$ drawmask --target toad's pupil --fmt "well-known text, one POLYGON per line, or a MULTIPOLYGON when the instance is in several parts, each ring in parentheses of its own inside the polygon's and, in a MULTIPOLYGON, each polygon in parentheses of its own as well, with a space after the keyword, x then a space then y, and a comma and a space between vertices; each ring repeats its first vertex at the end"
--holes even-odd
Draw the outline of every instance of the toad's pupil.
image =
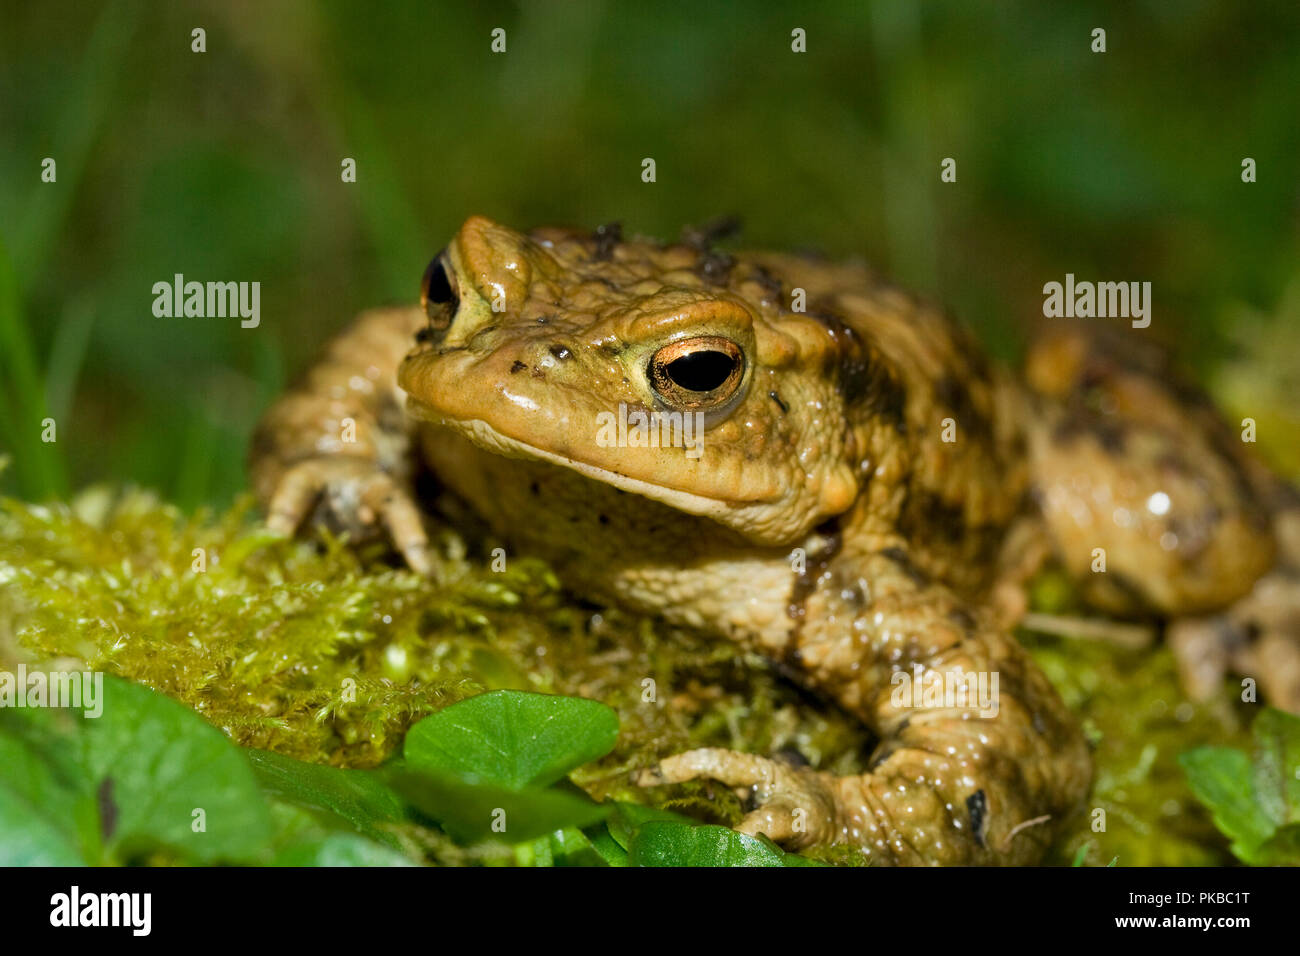
POLYGON ((724 384, 732 374, 738 361, 736 357, 725 352, 715 350, 701 349, 682 356, 668 363, 664 370, 665 374, 674 384, 683 389, 695 392, 706 392, 714 390, 724 384))
POLYGON ((427 303, 442 304, 451 302, 454 296, 446 270, 440 255, 431 261, 425 272, 423 283, 424 298, 427 303))

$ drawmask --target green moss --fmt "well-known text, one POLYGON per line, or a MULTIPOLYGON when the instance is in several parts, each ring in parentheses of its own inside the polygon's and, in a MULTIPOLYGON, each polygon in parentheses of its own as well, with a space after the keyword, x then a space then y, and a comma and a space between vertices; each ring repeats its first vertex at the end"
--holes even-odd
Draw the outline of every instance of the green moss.
MULTIPOLYGON (((617 709, 623 730, 615 752, 574 775, 595 796, 648 800, 711 822, 734 823, 742 809, 728 789, 703 782, 644 794, 627 785, 627 771, 665 753, 708 744, 765 753, 795 747, 818 766, 848 773, 858 769, 871 740, 854 721, 834 709, 819 709, 750 654, 614 610, 594 611, 566 596, 545 564, 521 559, 495 574, 452 529, 439 530, 437 573, 427 580, 390 565, 381 550, 353 551, 339 541, 283 541, 260 530, 246 498, 226 513, 186 516, 147 493, 96 488, 65 505, 38 507, 11 500, 0 501, 0 666, 70 659, 147 684, 190 705, 238 742, 311 761, 349 767, 373 767, 391 755, 414 720, 468 695, 502 687, 594 697, 617 709), (203 549, 207 570, 196 571, 196 549, 203 549)), ((1181 698, 1168 652, 1123 653, 1097 643, 1038 639, 1030 647, 1097 742, 1097 775, 1091 807, 1106 809, 1107 832, 1094 834, 1085 815, 1055 856, 1064 864, 1088 840, 1090 863, 1212 863, 1226 861, 1225 846, 1191 796, 1175 761, 1179 752, 1203 743, 1238 743, 1241 720, 1224 702, 1195 708, 1181 698)), ((432 841, 427 854, 445 862, 492 862, 492 850, 460 851, 426 831, 409 837, 432 841)))
POLYGON ((1141 651, 1125 650, 1097 641, 1056 639, 1022 635, 1022 640, 1083 723, 1094 755, 1094 781, 1091 796, 1053 855, 1054 862, 1069 863, 1086 844, 1086 865, 1104 865, 1117 857, 1120 866, 1221 865, 1233 860, 1205 809, 1194 798, 1176 758, 1186 750, 1206 743, 1239 743, 1249 738, 1245 729, 1254 712, 1250 705, 1235 704, 1227 694, 1196 705, 1181 692, 1172 655, 1165 647, 1141 651), (1094 831, 1094 824, 1104 824, 1104 831, 1094 831))
POLYGON ((391 754, 408 726, 423 715, 481 690, 504 687, 596 697, 617 708, 624 731, 616 758, 589 769, 586 786, 612 790, 620 771, 637 758, 696 744, 766 750, 795 746, 822 763, 847 766, 866 739, 849 721, 806 712, 796 693, 739 650, 662 628, 653 620, 575 605, 540 561, 515 560, 500 574, 465 556, 465 543, 453 530, 441 531, 436 573, 430 581, 390 565, 380 550, 354 552, 339 541, 287 542, 259 530, 247 499, 220 516, 201 512, 190 519, 144 492, 93 489, 69 505, 35 506, 5 499, 0 511, 0 661, 68 658, 142 682, 189 704, 240 743, 339 766, 375 766, 391 754), (197 548, 205 549, 207 570, 193 571, 197 548), (656 702, 644 702, 646 678, 654 680, 656 702))

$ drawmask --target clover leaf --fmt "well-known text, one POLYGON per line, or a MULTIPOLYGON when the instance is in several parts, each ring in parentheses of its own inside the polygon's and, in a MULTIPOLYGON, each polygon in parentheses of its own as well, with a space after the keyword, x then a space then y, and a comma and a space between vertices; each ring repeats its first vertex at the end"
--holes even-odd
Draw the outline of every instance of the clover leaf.
POLYGON ((562 778, 573 769, 607 754, 613 747, 618 737, 618 718, 613 710, 598 701, 509 690, 499 690, 468 698, 419 721, 407 734, 403 752, 410 770, 444 772, 517 791, 530 786, 544 787, 562 778))

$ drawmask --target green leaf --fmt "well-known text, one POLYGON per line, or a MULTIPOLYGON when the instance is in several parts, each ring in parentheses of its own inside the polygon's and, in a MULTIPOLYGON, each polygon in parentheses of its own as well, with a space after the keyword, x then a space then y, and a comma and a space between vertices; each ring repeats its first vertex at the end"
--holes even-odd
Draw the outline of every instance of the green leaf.
POLYGON ((1300 717, 1270 707, 1260 713, 1251 727, 1256 746, 1254 782, 1257 802, 1267 816, 1277 826, 1300 822, 1300 717))
POLYGON ((542 836, 520 844, 515 847, 515 856, 517 865, 524 867, 552 867, 554 863, 551 843, 549 837, 542 836))
POLYGON ((1259 714, 1251 728, 1255 743, 1253 764, 1246 752, 1232 748, 1202 748, 1183 754, 1180 758, 1195 796, 1211 810, 1217 828, 1232 840, 1231 850, 1242 861, 1257 865, 1275 865, 1295 862, 1300 856, 1295 827, 1300 821, 1300 718, 1269 707, 1259 714))
POLYGON ((236 745, 186 707, 143 686, 105 676, 103 716, 80 721, 81 760, 103 813, 101 823, 107 849, 119 862, 127 862, 143 851, 166 846, 200 862, 249 860, 256 857, 270 836, 270 813, 250 768, 236 745), (196 810, 203 811, 204 829, 195 832, 196 810))
POLYGON ((1257 865, 1268 866, 1300 866, 1300 823, 1292 823, 1279 828, 1256 852, 1254 861, 1257 865))
POLYGON ((1274 831, 1275 825, 1256 801, 1252 779, 1252 766, 1248 755, 1238 749, 1219 747, 1203 747, 1181 754, 1179 759, 1194 794, 1209 809, 1219 830, 1232 840, 1232 851, 1241 859, 1249 861, 1255 851, 1274 831))
POLYGON ((244 752, 262 788, 271 796, 301 806, 323 811, 348 823, 359 835, 397 848, 400 841, 383 825, 405 821, 408 816, 406 803, 388 784, 378 771, 346 770, 304 762, 267 751, 251 749, 244 752))
POLYGON ((465 844, 493 838, 511 844, 523 843, 568 827, 583 828, 604 819, 611 811, 611 806, 597 804, 584 797, 552 789, 532 788, 519 790, 445 773, 425 770, 418 772, 397 771, 390 775, 393 785, 411 804, 437 822, 456 840, 465 844))
POLYGON ((587 835, 593 848, 609 866, 624 867, 629 865, 629 857, 625 847, 615 840, 609 828, 610 819, 584 831, 587 835))
POLYGON ((41 709, 11 711, 0 723, 0 757, 10 819, 17 819, 22 805, 28 807, 27 819, 54 855, 65 859, 65 851, 49 841, 55 832, 88 863, 129 863, 154 850, 167 850, 193 862, 250 862, 259 858, 271 833, 268 805, 238 747, 186 707, 143 686, 104 675, 101 716, 88 718, 80 711, 41 709), (194 810, 203 810, 204 826, 196 833, 194 810), (43 828, 31 819, 32 812, 49 824, 43 828))
POLYGON ((740 833, 727 827, 712 825, 692 825, 661 821, 651 821, 641 825, 634 831, 629 852, 629 863, 634 866, 779 867, 786 865, 783 852, 772 844, 740 833))
POLYGON ((337 833, 293 844, 280 851, 274 859, 272 865, 288 867, 344 867, 367 866, 407 867, 415 865, 406 856, 387 846, 366 839, 355 834, 337 833))
POLYGON ((609 864, 584 831, 573 827, 568 827, 550 834, 549 839, 554 866, 592 866, 603 867, 609 864))
POLYGON ((614 710, 596 701, 502 689, 469 698, 421 720, 411 728, 404 743, 404 756, 412 770, 448 773, 513 790, 552 784, 579 766, 609 753, 618 738, 618 721, 614 710))
MULTIPOLYGON (((0 866, 76 866, 86 864, 73 839, 70 826, 49 812, 49 808, 39 803, 34 803, 6 785, 0 784, 0 866)), ((40 790, 52 794, 56 791, 51 779, 41 785, 40 790)), ((7 774, 10 768, 7 761, 4 765, 7 774)))
POLYGON ((629 849, 635 829, 648 822, 668 822, 686 825, 695 825, 696 821, 668 810, 622 801, 616 803, 613 814, 607 822, 608 830, 613 840, 625 851, 629 849))
POLYGON ((67 761, 67 754, 58 752, 57 743, 60 738, 53 730, 50 711, 25 711, 20 719, 14 711, 0 721, 0 787, 9 792, 15 800, 30 807, 44 818, 56 823, 70 837, 76 837, 78 819, 90 810, 76 763, 67 761))

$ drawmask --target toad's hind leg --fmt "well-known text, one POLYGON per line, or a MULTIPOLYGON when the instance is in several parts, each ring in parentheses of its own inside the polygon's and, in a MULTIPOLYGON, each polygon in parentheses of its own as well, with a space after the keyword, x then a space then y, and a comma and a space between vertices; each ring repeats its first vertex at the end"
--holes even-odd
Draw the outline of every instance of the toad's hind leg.
POLYGON ((1286 709, 1300 710, 1300 584, 1289 533, 1278 534, 1299 516, 1296 494, 1257 461, 1204 395, 1180 380, 1162 352, 1149 347, 1108 343, 1103 335, 1075 328, 1045 336, 1030 354, 1026 377, 1033 391, 1026 427, 1035 494, 1059 560, 1079 582, 1085 598, 1102 610, 1122 615, 1152 615, 1171 620, 1170 639, 1188 689, 1196 695, 1217 691, 1228 668, 1257 678, 1269 699, 1286 709))

